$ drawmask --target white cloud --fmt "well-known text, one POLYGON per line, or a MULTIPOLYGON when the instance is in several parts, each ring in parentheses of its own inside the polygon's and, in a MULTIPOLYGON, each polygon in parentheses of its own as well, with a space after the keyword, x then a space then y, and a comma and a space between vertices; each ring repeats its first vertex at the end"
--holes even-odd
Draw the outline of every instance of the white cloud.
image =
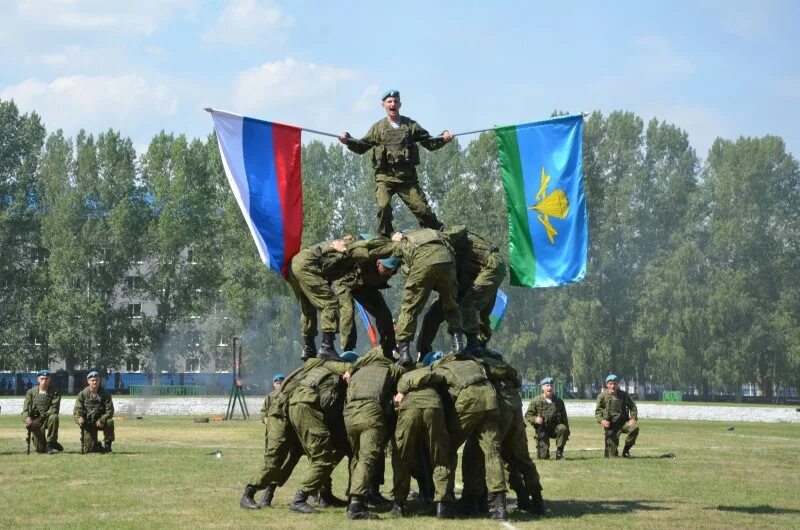
MULTIPOLYGON (((290 102, 295 107, 305 102, 312 104, 318 99, 329 100, 331 96, 341 84, 355 79, 360 75, 354 70, 332 66, 298 62, 291 57, 280 61, 267 63, 241 72, 235 82, 232 100, 234 107, 250 112, 273 108, 290 102)), ((321 102, 325 105, 329 102, 321 102)))
POLYGON ((691 60, 677 53, 668 39, 660 36, 648 36, 638 40, 638 48, 635 62, 636 74, 646 76, 650 82, 662 79, 668 79, 672 80, 688 76, 695 72, 695 67, 691 60))
POLYGON ((14 99, 21 112, 35 111, 41 115, 48 130, 64 129, 69 135, 82 128, 92 131, 105 129, 109 127, 121 129, 158 120, 158 116, 173 116, 177 111, 177 98, 166 85, 152 82, 140 76, 131 74, 115 76, 63 76, 48 82, 33 78, 0 90, 0 100, 14 99))
POLYGON ((149 35, 173 16, 174 12, 180 9, 192 9, 197 0, 138 0, 134 2, 110 2, 102 0, 26 0, 19 3, 16 13, 17 20, 22 24, 21 28, 32 29, 48 28, 71 31, 113 31, 128 35, 149 35))
POLYGON ((637 114, 644 117, 651 116, 679 127, 687 132, 689 136, 690 145, 695 148, 698 155, 703 158, 707 155, 709 149, 717 137, 728 138, 733 134, 726 122, 722 118, 718 110, 710 107, 701 106, 683 105, 663 106, 653 105, 637 109, 637 114))
POLYGON ((368 85, 354 104, 354 110, 358 112, 376 112, 379 108, 379 88, 377 84, 368 85))
POLYGON ((294 21, 293 17, 284 14, 281 9, 269 1, 263 2, 256 0, 237 0, 229 4, 221 13, 214 26, 203 35, 203 40, 207 42, 243 45, 260 41, 266 38, 280 39, 285 37, 285 30, 292 25, 294 21))

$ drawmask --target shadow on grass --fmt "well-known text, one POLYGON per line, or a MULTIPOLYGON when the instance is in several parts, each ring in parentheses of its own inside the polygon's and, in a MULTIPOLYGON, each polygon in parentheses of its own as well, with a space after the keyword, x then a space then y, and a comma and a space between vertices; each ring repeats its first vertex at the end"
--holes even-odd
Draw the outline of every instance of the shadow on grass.
MULTIPOLYGON (((600 460, 605 459, 602 453, 594 455, 588 454, 583 455, 572 453, 565 458, 565 461, 575 461, 600 460)), ((677 454, 671 453, 665 453, 658 455, 632 455, 631 460, 667 459, 675 459, 677 454)), ((534 463, 542 462, 547 460, 543 460, 535 459, 534 463)), ((623 457, 616 457, 613 459, 623 460, 623 457)))
POLYGON ((641 500, 621 501, 589 501, 567 500, 551 500, 545 499, 545 505, 548 510, 548 517, 578 517, 597 514, 606 514, 611 515, 632 513, 642 511, 659 511, 670 510, 671 508, 664 506, 662 501, 641 500))
POLYGON ((774 514, 778 515, 785 514, 800 514, 800 510, 796 509, 782 508, 774 507, 769 505, 749 506, 729 506, 717 505, 719 506, 706 508, 705 509, 731 512, 757 515, 774 514))

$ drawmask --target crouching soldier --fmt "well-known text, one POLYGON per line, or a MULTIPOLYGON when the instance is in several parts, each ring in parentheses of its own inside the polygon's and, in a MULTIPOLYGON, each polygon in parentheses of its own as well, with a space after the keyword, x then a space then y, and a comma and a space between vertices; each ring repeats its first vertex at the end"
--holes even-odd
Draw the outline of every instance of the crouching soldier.
POLYGON ((51 376, 49 370, 41 370, 38 374, 38 386, 34 387, 27 391, 24 401, 22 414, 26 426, 34 443, 36 453, 46 453, 50 454, 64 450, 57 440, 58 436, 59 416, 61 397, 59 393, 50 389, 51 376))
POLYGON ((598 396, 595 415, 597 421, 603 426, 605 433, 605 458, 618 457, 619 433, 626 433, 625 444, 621 455, 626 458, 630 458, 630 451, 639 435, 638 416, 637 407, 628 393, 619 389, 619 383, 616 375, 612 374, 606 378, 606 389, 598 396))
POLYGON ((540 383, 542 394, 532 399, 525 417, 535 430, 537 439, 537 459, 550 459, 550 438, 556 438, 556 460, 564 459, 564 449, 570 433, 566 409, 563 400, 554 394, 553 385, 554 381, 552 377, 545 377, 540 383))
POLYGON ((79 393, 75 402, 73 413, 75 421, 81 428, 81 434, 82 452, 88 453, 92 452, 107 453, 112 453, 112 443, 115 439, 113 418, 114 408, 111 394, 105 389, 100 386, 99 372, 91 371, 87 376, 88 386, 79 393), (100 445, 98 437, 101 430, 104 434, 104 446, 100 445))

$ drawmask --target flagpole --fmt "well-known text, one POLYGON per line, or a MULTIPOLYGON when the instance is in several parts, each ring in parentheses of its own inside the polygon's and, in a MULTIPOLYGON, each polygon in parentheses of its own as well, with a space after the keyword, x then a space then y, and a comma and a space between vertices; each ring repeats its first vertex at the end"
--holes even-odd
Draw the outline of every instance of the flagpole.
MULTIPOLYGON (((303 127, 296 127, 303 131, 325 136, 336 138, 338 139, 340 135, 303 127)), ((238 117, 245 117, 242 115, 209 107, 203 109, 209 113, 213 112, 226 115, 238 117)))

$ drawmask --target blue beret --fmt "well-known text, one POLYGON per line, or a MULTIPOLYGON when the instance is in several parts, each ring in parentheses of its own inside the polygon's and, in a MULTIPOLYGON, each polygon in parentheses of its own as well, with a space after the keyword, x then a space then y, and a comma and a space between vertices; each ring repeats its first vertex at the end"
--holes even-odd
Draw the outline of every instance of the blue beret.
POLYGON ((423 357, 423 361, 424 366, 430 366, 434 362, 442 358, 444 352, 438 351, 436 352, 429 352, 423 357))
POLYGON ((384 267, 391 269, 396 269, 399 265, 399 260, 396 256, 391 256, 391 257, 378 260, 384 267))
POLYGON ((343 361, 351 363, 356 361, 360 358, 359 357, 355 352, 351 351, 345 351, 340 356, 343 361))
POLYGON ((619 378, 616 375, 612 374, 611 374, 606 377, 605 382, 607 383, 611 381, 615 381, 619 378))
POLYGON ((285 378, 285 377, 283 373, 277 373, 279 374, 275 374, 272 380, 273 383, 284 380, 285 378))
POLYGON ((554 379, 551 377, 545 377, 540 381, 540 385, 548 384, 552 384, 554 383, 554 379))
POLYGON ((51 375, 49 370, 45 369, 42 369, 44 370, 40 370, 37 374, 37 377, 42 377, 42 376, 46 377, 50 377, 51 375))
POLYGON ((389 97, 393 97, 398 98, 400 97, 400 94, 398 90, 394 89, 390 89, 383 93, 381 100, 383 101, 389 97))
POLYGON ((94 377, 99 377, 99 373, 96 371, 92 371, 87 374, 87 379, 94 377))

